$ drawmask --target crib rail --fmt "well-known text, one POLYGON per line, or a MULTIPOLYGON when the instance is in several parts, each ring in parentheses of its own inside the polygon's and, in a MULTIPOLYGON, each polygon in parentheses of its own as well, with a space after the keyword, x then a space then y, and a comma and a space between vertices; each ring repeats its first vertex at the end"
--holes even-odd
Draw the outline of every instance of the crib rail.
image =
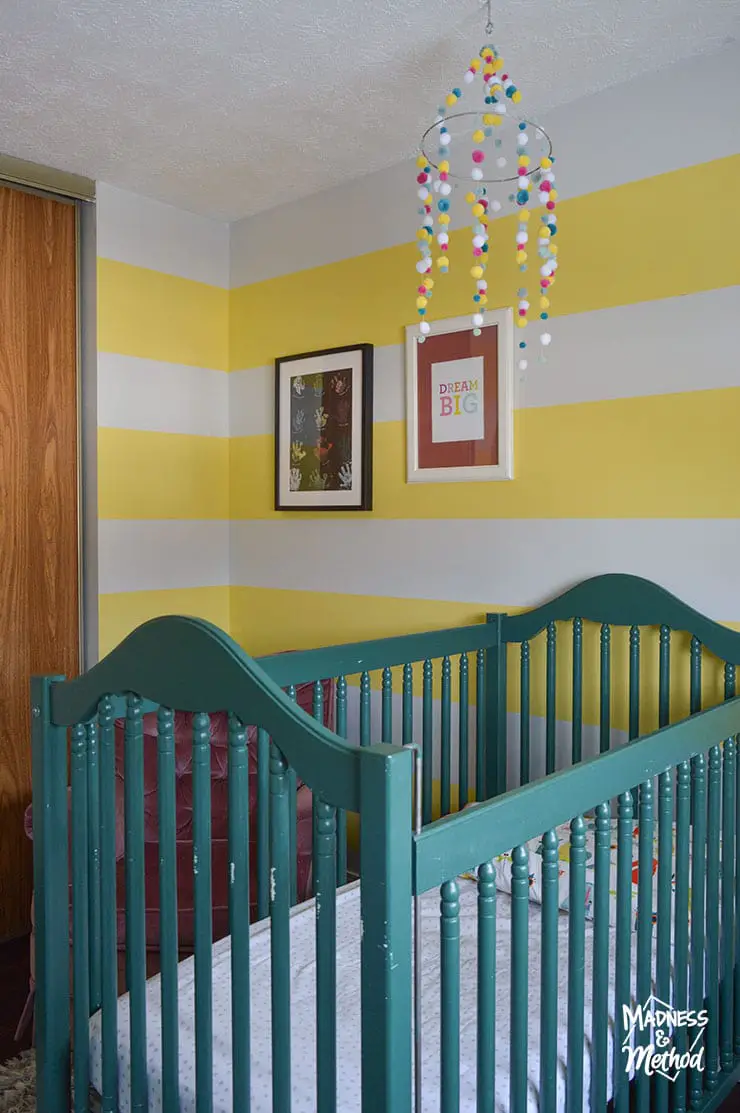
POLYGON ((684 718, 735 693, 735 667, 740 661, 740 633, 712 621, 655 584, 637 577, 612 573, 587 580, 540 607, 515 615, 500 615, 500 646, 490 652, 497 673, 488 680, 492 727, 487 741, 485 797, 489 798, 634 739, 656 728, 684 718))
POLYGON ((636 740, 610 752, 584 761, 577 768, 563 770, 549 777, 469 808, 459 815, 439 819, 414 836, 414 863, 415 891, 421 893, 473 868, 477 864, 525 842, 594 807, 603 800, 618 796, 626 790, 653 780, 663 772, 740 733, 740 697, 733 697, 723 704, 636 740))
POLYGON ((493 676, 492 659, 500 640, 500 623, 495 615, 488 623, 258 658, 257 662, 275 682, 290 691, 302 684, 331 680, 336 686, 336 731, 356 745, 367 746, 374 737, 385 743, 407 745, 418 739, 424 754, 423 822, 428 824, 433 816, 459 810, 469 801, 485 799, 486 716, 493 689, 488 678, 493 676))
POLYGON ((410 952, 410 907, 405 918, 397 905, 403 889, 384 892, 383 876, 405 862, 410 885, 411 849, 402 801, 410 801, 412 753, 383 744, 354 747, 322 725, 323 685, 314 685, 314 719, 296 707, 290 685, 286 694, 223 633, 197 620, 169 618, 146 623, 87 675, 69 682, 50 677, 33 679, 34 843, 39 987, 37 1021, 38 1109, 44 1113, 65 1113, 68 1108, 70 1033, 68 848, 71 841, 72 1028, 74 1043, 74 1113, 86 1111, 90 1079, 89 1018, 100 1007, 102 1113, 118 1113, 120 1096, 116 844, 116 718, 123 709, 123 801, 127 1016, 130 1076, 123 1089, 131 1113, 149 1109, 148 1048, 152 1020, 148 1000, 144 873, 144 700, 158 708, 157 765, 160 911, 160 989, 162 1097, 166 1113, 179 1109, 182 1075, 178 990, 178 903, 175 837, 174 708, 192 712, 195 1109, 199 1113, 213 1110, 213 1054, 211 713, 229 710, 228 864, 231 982, 232 1094, 240 1113, 250 1109, 250 1040, 249 806, 246 722, 259 724, 259 746, 270 756, 267 774, 273 1103, 276 1110, 287 1113, 291 1100, 291 773, 302 777, 313 791, 317 969, 317 1085, 321 1112, 335 1108, 337 1064, 331 1007, 335 997, 336 942, 334 925, 338 877, 336 839, 338 809, 359 812, 361 838, 374 852, 364 871, 370 885, 363 895, 363 1109, 395 1108, 394 1081, 405 1068, 410 1077, 410 966, 388 956, 410 952), (67 805, 67 729, 71 728, 71 825, 67 805))
POLYGON ((527 1113, 533 1087, 541 1110, 604 1111, 610 1098, 615 1112, 715 1110, 740 1073, 740 873, 735 866, 740 827, 736 741, 740 728, 740 700, 733 695, 726 703, 540 781, 435 822, 413 836, 414 894, 438 890, 441 1029, 440 1113, 457 1113, 461 1109, 459 995, 460 970, 475 967, 477 1002, 477 1088, 472 1095, 468 1076, 463 1102, 487 1113, 504 1103, 511 1113, 527 1113), (477 870, 477 947, 460 948, 461 875, 477 870), (664 1021, 658 1046, 649 1025, 630 1034, 627 1021, 663 1004, 700 1022, 692 1031, 679 1018, 673 1030, 664 1021), (506 1016, 496 1014, 503 992, 491 957, 503 949, 506 957, 506 1016), (559 883, 559 837, 567 854, 567 905, 559 883), (496 1055, 496 1030, 505 1027, 509 1041, 506 1059, 496 1055), (673 1054, 676 1066, 649 1069, 655 1055, 673 1054), (502 855, 508 864, 507 898, 500 898, 502 855), (558 1036, 558 1011, 567 1013, 567 1039, 558 1036), (534 1068, 527 1051, 537 1039, 540 1063, 534 1068), (508 916, 497 916, 496 900, 508 899, 508 916), (495 1071, 507 1074, 505 1097, 495 1071), (587 882, 587 819, 591 849, 587 882))

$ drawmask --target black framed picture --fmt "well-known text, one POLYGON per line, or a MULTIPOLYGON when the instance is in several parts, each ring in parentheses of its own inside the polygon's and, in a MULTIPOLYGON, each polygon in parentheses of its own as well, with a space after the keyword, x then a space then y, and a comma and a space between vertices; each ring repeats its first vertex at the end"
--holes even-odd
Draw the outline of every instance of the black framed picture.
POLYGON ((275 510, 367 511, 372 509, 372 459, 373 345, 359 344, 276 359, 275 369, 275 510))

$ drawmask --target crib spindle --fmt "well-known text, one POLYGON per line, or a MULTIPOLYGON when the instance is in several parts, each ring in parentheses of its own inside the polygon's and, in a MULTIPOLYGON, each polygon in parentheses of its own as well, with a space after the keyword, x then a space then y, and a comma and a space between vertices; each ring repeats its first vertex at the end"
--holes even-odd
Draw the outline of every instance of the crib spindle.
POLYGON ((266 731, 259 728, 257 738, 257 850, 257 917, 260 921, 266 918, 269 912, 270 835, 270 820, 269 816, 270 794, 270 740, 266 731))
POLYGON ((476 748, 475 760, 476 764, 475 789, 475 798, 477 802, 485 799, 485 651, 481 649, 476 652, 476 748))
POLYGON ((462 809, 468 801, 469 725, 469 665, 467 653, 461 653, 459 660, 458 741, 458 810, 462 809))
MULTIPOLYGON (((640 714, 639 706, 640 694, 640 628, 634 624, 630 627, 629 638, 629 704, 628 737, 630 741, 638 738, 640 714)), ((633 799, 638 800, 640 793, 640 786, 633 786, 633 799)))
POLYGON ((144 851, 144 778, 142 700, 136 695, 128 695, 126 702, 126 712, 124 732, 124 794, 126 925, 126 979, 129 996, 130 1020, 130 1076, 131 1108, 138 1113, 148 1108, 147 1085, 145 884, 144 851))
POLYGON ((99 702, 101 789, 101 906, 105 911, 101 924, 102 1076, 101 1113, 118 1113, 117 1010, 118 989, 117 972, 117 903, 116 880, 116 798, 115 735, 113 703, 109 696, 99 702))
POLYGON ((162 1051, 162 1108, 179 1112, 179 1101, 178 944, 178 917, 176 839, 176 784, 174 712, 167 707, 159 707, 157 714, 157 787, 160 910, 160 968, 162 1051))
MULTIPOLYGON (((690 1007, 698 1012, 704 1007, 705 913, 707 812, 707 778, 705 757, 702 752, 691 760, 693 826, 691 872, 691 952, 690 975, 690 1007)), ((697 1069, 691 1069, 689 1075, 690 1109, 698 1109, 701 1103, 703 1086, 703 1072, 697 1069)))
POLYGON ((88 790, 86 728, 84 724, 76 724, 71 730, 71 751, 70 755, 72 802, 72 917, 73 947, 72 954, 73 976, 74 1096, 74 1113, 87 1113, 89 1082, 89 1019, 88 1010, 90 991, 89 968, 89 930, 88 861, 88 790))
POLYGON ((522 641, 520 655, 520 786, 528 785, 530 778, 530 647, 528 641, 522 641))
MULTIPOLYGON (((676 859, 675 870, 676 874, 674 916, 675 932, 674 955, 674 1002, 677 1010, 685 1012, 688 1008, 689 925, 690 820, 691 804, 691 783, 690 766, 688 762, 682 762, 677 766, 676 781, 676 859)), ((673 1113, 685 1113, 687 1106, 687 1074, 682 1071, 673 1085, 673 1113)), ((675 1044, 678 1055, 684 1054, 688 1046, 686 1029, 678 1028, 675 1034, 675 1044)))
POLYGON ((555 771, 556 763, 556 699, 557 695, 556 678, 556 625, 553 621, 547 625, 546 676, 546 773, 548 775, 555 771))
MULTIPOLYGON (((735 877, 735 904, 736 916, 734 924, 735 962, 733 979, 734 989, 734 1055, 740 1055, 740 867, 736 862, 735 877)), ((737 754, 735 764, 735 845, 736 849, 740 848, 740 754, 737 754)), ((735 742, 740 745, 740 735, 735 742)))
MULTIPOLYGON (((297 795, 298 791, 296 771, 289 765, 287 773, 289 812, 290 817, 289 821, 290 895, 291 907, 297 903, 297 795)), ((312 714, 315 719, 323 721, 323 687, 320 682, 314 682, 312 693, 312 714)), ((297 702, 297 692, 295 686, 291 685, 287 688, 287 693, 293 702, 297 702)))
POLYGON ((441 811, 441 817, 450 814, 451 778, 451 664, 449 656, 444 656, 442 660, 441 673, 441 722, 440 739, 441 761, 441 793, 440 797, 441 811))
POLYGON ((659 728, 669 725, 670 719, 670 660, 671 630, 667 625, 660 626, 659 645, 659 728))
POLYGON ((433 670, 431 659, 425 659, 423 666, 423 698, 422 721, 422 783, 423 825, 431 823, 432 813, 432 766, 434 753, 433 726, 433 704, 432 700, 433 670))
POLYGON ((270 755, 270 851, 271 983, 272 1026, 272 1096, 274 1113, 291 1113, 291 1025, 290 956, 290 898, 289 815, 287 761, 273 742, 270 755))
POLYGON ((392 669, 387 666, 382 670, 381 691, 381 741, 387 744, 392 744, 393 722, 393 710, 392 706, 393 684, 392 669))
POLYGON ((583 697, 583 623, 581 618, 574 618, 573 623, 573 664, 572 687, 572 764, 578 764, 582 759, 582 729, 583 697))
POLYGON ((371 682, 369 673, 365 671, 361 674, 360 683, 360 746, 368 746, 371 742, 371 682))
POLYGON ((702 704, 702 646, 698 637, 692 636, 690 646, 690 711, 692 715, 700 711, 702 704))
MULTIPOLYGON (((638 823, 639 827, 638 844, 637 943, 636 995, 639 1003, 644 1004, 650 997, 652 990, 652 927, 653 852, 654 846, 653 781, 646 781, 639 787, 638 823)), ((636 1075, 636 1113, 648 1113, 650 1105, 650 1077, 641 1069, 636 1075)), ((635 1046, 647 1046, 649 1039, 649 1030, 635 1028, 635 1046)))
POLYGON ((247 733, 244 724, 233 714, 229 714, 228 775, 229 918, 229 928, 231 940, 231 999, 233 1108, 247 1113, 250 1109, 250 972, 249 949, 249 802, 247 733))
POLYGON ((599 747, 600 753, 607 752, 610 748, 611 718, 611 627, 605 623, 601 625, 600 636, 600 688, 599 747))
MULTIPOLYGON (((297 901, 297 783, 295 771, 290 768, 289 773, 289 799, 291 803, 291 839, 290 850, 291 872, 291 905, 295 905, 297 901)), ((313 716, 318 722, 323 723, 324 715, 324 691, 323 684, 320 680, 314 682, 313 688, 312 707, 313 716)), ((312 800, 312 825, 315 831, 318 819, 317 814, 318 799, 313 795, 312 800)), ((334 868, 336 871, 336 862, 334 857, 334 868)))
POLYGON ((719 958, 720 864, 721 782, 722 760, 720 745, 709 748, 707 818, 708 825, 707 838, 706 940, 706 1003, 708 1022, 705 1032, 706 1040, 706 1064, 704 1076, 704 1087, 710 1091, 715 1089, 719 1080, 719 993, 720 963, 719 958))
POLYGON ((640 628, 634 624, 630 629, 629 638, 629 739, 633 740, 639 736, 640 708, 640 628))
POLYGON ((583 818, 579 816, 571 821, 568 935, 568 1008, 566 1113, 582 1113, 583 1101, 583 1069, 584 1043, 583 1039, 585 946, 585 866, 586 862, 585 841, 585 826, 583 818))
POLYGON ((478 968, 477 997, 477 1100, 476 1113, 494 1113, 495 1105, 495 1028, 496 974, 496 896, 495 869, 492 862, 480 864, 478 871, 478 920, 477 924, 478 968))
POLYGON ((413 666, 410 662, 403 665, 402 684, 402 746, 410 745, 413 741, 413 666))
POLYGON ((88 804, 88 909, 89 935, 89 1014, 93 1015, 100 1007, 101 1001, 101 915, 100 892, 100 780, 98 730, 97 720, 93 719, 87 726, 87 782, 88 804))
POLYGON ((625 792, 618 798, 617 817, 617 860, 615 974, 615 1021, 613 1060, 613 1099, 614 1113, 628 1113, 630 1104, 629 1081, 625 1068, 625 1059, 622 1045, 625 1034, 623 1024, 623 1008, 631 1004, 631 958, 632 900, 632 849, 633 798, 631 792, 625 792))
POLYGON ((193 778, 193 863, 194 885, 194 944, 196 1113, 212 1113, 213 1104, 212 960, 211 796, 211 765, 210 716, 204 713, 195 713, 192 722, 193 778))
POLYGON ((540 1113, 557 1113, 557 1102, 558 1053, 557 1048, 558 1000, 557 994, 559 889, 558 882, 558 840, 555 830, 549 830, 542 838, 542 937, 541 978, 540 1047, 540 1113))
POLYGON ((315 796, 314 824, 315 903, 316 913, 316 969, 317 1097, 317 1113, 336 1113, 337 1070, 336 1057, 336 871, 336 809, 315 796))
MULTIPOLYGON (((671 908, 673 864, 673 771, 664 771, 659 778, 658 803, 658 866, 656 976, 656 991, 659 999, 668 1003, 671 999, 671 908)), ((659 1075, 654 1078, 655 1092, 655 1113, 668 1113, 669 1101, 668 1080, 659 1075)))
POLYGON ((592 1041, 591 1085, 591 1110, 607 1109, 608 1002, 609 946, 609 884, 610 862, 610 805, 602 802, 595 810, 595 863, 592 1019, 591 1033, 592 1041))
POLYGON ((510 1113, 526 1113, 527 1101, 528 1017, 528 922, 529 888, 528 852, 525 846, 516 846, 512 852, 511 882, 511 1002, 510 1047, 510 1113))
POLYGON ((457 881, 446 881, 440 891, 441 973, 441 1113, 459 1113, 460 1101, 460 913, 459 886, 457 881))
MULTIPOLYGON (((337 809, 337 886, 343 886, 347 881, 347 817, 344 809, 337 809)), ((336 732, 339 737, 347 738, 347 691, 346 678, 342 675, 337 678, 335 699, 336 703, 336 732)))
MULTIPOLYGON (((733 1049, 733 975, 735 958, 733 917, 736 913, 734 899, 735 867, 735 831, 736 743, 735 738, 731 737, 725 741, 723 749, 722 812, 722 946, 720 997, 720 1054, 722 1071, 732 1070, 734 1058, 733 1049)), ((725 667, 725 699, 732 699, 735 694, 735 666, 728 663, 725 667)))

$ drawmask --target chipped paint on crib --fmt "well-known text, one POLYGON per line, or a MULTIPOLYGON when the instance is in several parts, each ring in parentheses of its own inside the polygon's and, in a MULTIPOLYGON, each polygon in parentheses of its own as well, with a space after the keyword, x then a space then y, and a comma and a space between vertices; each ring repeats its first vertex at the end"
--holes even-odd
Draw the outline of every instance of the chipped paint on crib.
POLYGON ((270 900, 274 903, 276 896, 276 870, 274 866, 270 870, 270 900))

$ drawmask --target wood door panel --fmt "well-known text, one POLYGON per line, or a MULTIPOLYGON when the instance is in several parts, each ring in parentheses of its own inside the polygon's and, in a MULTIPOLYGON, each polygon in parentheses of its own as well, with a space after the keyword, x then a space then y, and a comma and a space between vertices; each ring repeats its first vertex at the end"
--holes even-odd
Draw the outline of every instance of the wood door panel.
POLYGON ((34 211, 34 234, 29 237, 29 282, 40 285, 45 292, 34 312, 28 333, 28 359, 34 370, 29 383, 29 415, 33 432, 29 440, 29 472, 32 488, 29 504, 29 544, 34 557, 29 566, 31 599, 30 672, 76 675, 78 669, 79 641, 77 422, 75 208, 44 199, 34 211))
POLYGON ((32 672, 77 672, 78 665, 77 404, 76 370, 75 215, 73 206, 8 188, 0 188, 0 940, 28 929, 32 882, 31 847, 23 832, 23 815, 31 794, 29 679, 32 672))

